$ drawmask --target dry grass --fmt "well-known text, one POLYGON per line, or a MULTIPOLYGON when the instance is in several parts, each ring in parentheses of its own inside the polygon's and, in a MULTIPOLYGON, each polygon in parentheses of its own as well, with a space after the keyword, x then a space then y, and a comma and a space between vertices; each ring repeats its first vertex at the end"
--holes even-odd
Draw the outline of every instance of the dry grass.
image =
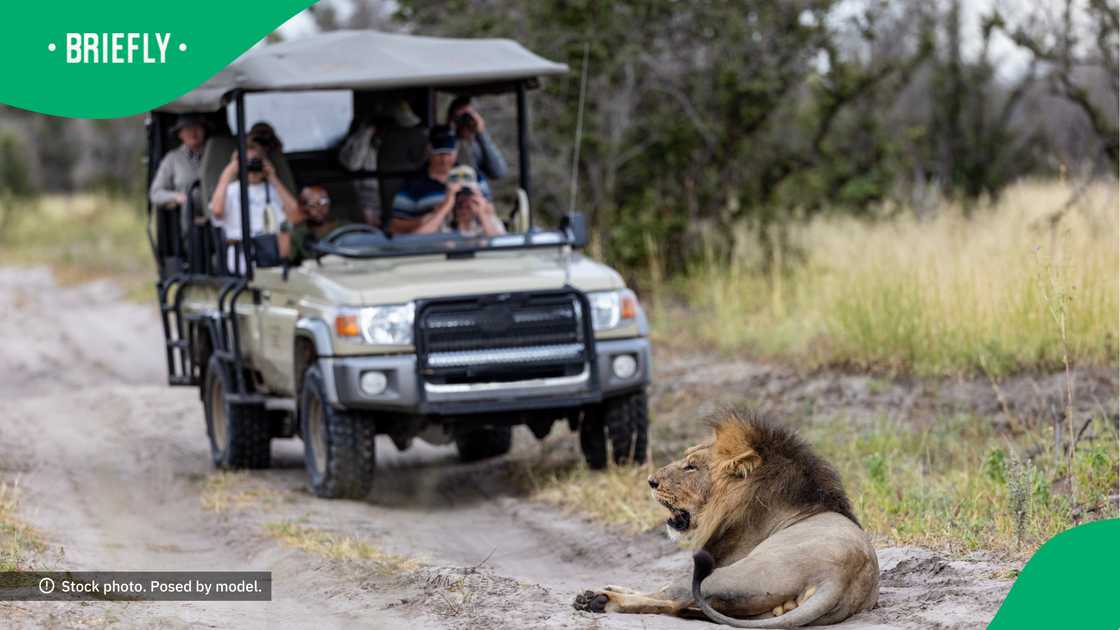
MULTIPOLYGON (((955 554, 982 549, 1026 557, 1051 537, 1084 521, 1117 517, 1118 458, 1115 425, 1100 417, 1091 422, 1073 457, 1076 482, 1071 487, 1065 474, 1066 462, 1053 456, 1049 431, 1041 426, 1013 432, 999 431, 985 418, 962 415, 941 417, 926 427, 900 420, 883 420, 868 427, 855 427, 845 418, 835 418, 804 429, 801 434, 839 470, 860 522, 881 544, 914 544, 955 554)), ((602 473, 591 472, 582 465, 570 469, 531 475, 533 497, 635 533, 661 527, 669 513, 650 497, 646 479, 654 467, 613 467, 602 473)))
POLYGON ((411 558, 386 552, 368 542, 352 536, 334 533, 306 526, 290 521, 267 523, 265 527, 268 534, 287 546, 322 557, 337 561, 363 562, 372 564, 377 571, 385 575, 393 575, 414 571, 421 567, 421 563, 411 558))
POLYGON ((603 472, 594 472, 582 465, 566 470, 530 474, 532 498, 556 505, 568 510, 581 512, 598 521, 621 527, 630 532, 640 532, 664 521, 666 514, 664 509, 651 499, 646 479, 654 470, 652 465, 633 467, 612 466, 603 472))
POLYGON ((19 500, 19 490, 18 483, 0 482, 0 572, 23 570, 27 569, 26 563, 29 556, 43 551, 45 546, 40 535, 16 516, 16 511, 19 500))
POLYGON ((757 242, 745 227, 736 231, 730 263, 714 254, 671 287, 688 303, 688 310, 656 320, 654 330, 689 331, 694 340, 729 351, 748 350, 760 355, 786 358, 809 367, 831 364, 932 375, 980 373, 996 376, 1024 370, 1061 368, 1063 344, 1049 308, 1056 299, 1064 302, 1070 357, 1078 365, 1115 365, 1120 348, 1120 238, 1115 185, 1100 184, 1089 189, 1052 229, 1047 217, 1071 198, 1072 190, 1058 183, 1029 182, 1010 187, 996 204, 975 209, 969 219, 958 206, 947 205, 931 220, 919 221, 908 212, 901 218, 873 222, 827 216, 790 229, 791 251, 781 257, 788 263, 783 273, 763 272, 757 242))
POLYGON ((92 194, 48 195, 31 202, 17 213, 7 231, 0 235, 0 264, 40 264, 50 266, 60 284, 69 285, 112 276, 124 285, 130 298, 152 300, 155 269, 147 239, 143 200, 112 197, 92 194))
POLYGON ((278 500, 280 493, 261 482, 255 480, 245 472, 218 471, 210 474, 206 477, 200 496, 200 501, 204 510, 217 513, 223 513, 259 507, 263 504, 272 503, 278 500))

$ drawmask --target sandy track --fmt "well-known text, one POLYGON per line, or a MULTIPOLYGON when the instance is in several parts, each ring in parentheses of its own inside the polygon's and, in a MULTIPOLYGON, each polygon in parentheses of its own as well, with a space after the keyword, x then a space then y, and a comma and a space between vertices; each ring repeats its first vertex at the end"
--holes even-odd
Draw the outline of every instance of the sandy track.
MULTIPOLYGON (((167 388, 155 307, 122 303, 118 290, 107 281, 69 288, 55 287, 46 269, 0 269, 0 391, 7 401, 0 415, 0 476, 19 477, 24 494, 21 515, 44 534, 51 547, 38 564, 67 570, 269 570, 274 574, 272 603, 0 604, 0 613, 22 626, 58 625, 312 627, 705 628, 701 623, 647 616, 600 616, 572 611, 569 603, 578 591, 611 583, 651 589, 689 569, 688 556, 657 532, 629 537, 526 499, 517 493, 509 458, 465 466, 456 462, 454 448, 423 445, 398 454, 389 442, 379 443, 378 480, 373 494, 362 502, 317 500, 306 492, 300 442, 292 440, 274 442, 274 467, 238 480, 258 491, 249 509, 205 511, 201 499, 211 470, 201 408, 194 389, 167 388), (360 563, 333 561, 284 546, 265 532, 279 522, 366 540, 385 551, 418 560, 422 568, 383 575, 360 563)), ((1010 584, 992 577, 1007 567, 981 559, 949 561, 917 548, 881 550, 884 577, 880 607, 842 624, 847 628, 900 627, 980 627, 990 619, 1010 584)), ((519 432, 512 459, 535 458, 542 448, 525 432, 519 432)), ((566 428, 557 428, 549 443, 572 443, 566 428)), ((745 366, 746 378, 761 367, 745 366)))

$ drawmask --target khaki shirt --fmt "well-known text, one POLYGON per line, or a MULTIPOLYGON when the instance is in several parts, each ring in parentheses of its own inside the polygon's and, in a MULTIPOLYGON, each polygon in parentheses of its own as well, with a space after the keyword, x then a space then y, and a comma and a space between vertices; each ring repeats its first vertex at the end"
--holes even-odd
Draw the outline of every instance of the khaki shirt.
MULTIPOLYGON (((179 192, 186 193, 200 177, 201 152, 191 153, 184 144, 164 155, 149 189, 149 198, 154 206, 162 207, 176 204, 175 194, 179 192)), ((192 221, 192 217, 186 216, 185 209, 180 215, 184 236, 192 221)), ((200 195, 197 191, 193 200, 196 212, 205 213, 200 195)))
POLYGON ((290 237, 289 262, 296 267, 305 259, 314 258, 317 254, 310 249, 310 245, 333 230, 350 222, 331 219, 317 227, 310 226, 306 221, 295 225, 291 230, 290 237))

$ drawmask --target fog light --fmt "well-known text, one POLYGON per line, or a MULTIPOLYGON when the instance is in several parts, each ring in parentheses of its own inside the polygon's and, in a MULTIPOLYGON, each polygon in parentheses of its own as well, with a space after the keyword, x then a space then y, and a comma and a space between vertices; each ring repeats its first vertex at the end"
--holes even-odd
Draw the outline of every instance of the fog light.
POLYGON ((367 371, 362 374, 360 378, 360 386, 364 393, 375 396, 384 393, 388 384, 388 380, 386 374, 380 371, 367 371))
POLYGON ((632 377, 636 374, 638 366, 637 361, 634 355, 626 354, 613 357, 612 364, 612 371, 615 377, 621 379, 628 379, 632 377))

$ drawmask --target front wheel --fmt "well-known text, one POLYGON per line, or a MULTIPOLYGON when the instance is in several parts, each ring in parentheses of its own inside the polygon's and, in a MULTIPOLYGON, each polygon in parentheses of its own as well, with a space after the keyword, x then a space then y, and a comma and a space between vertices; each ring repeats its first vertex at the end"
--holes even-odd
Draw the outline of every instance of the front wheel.
POLYGON ((300 402, 300 423, 305 452, 305 464, 312 490, 318 497, 359 499, 364 498, 371 491, 375 468, 375 428, 371 420, 332 408, 325 395, 321 372, 316 364, 305 371, 300 402))
POLYGON ((618 465, 645 463, 648 447, 648 400, 644 389, 637 392, 612 398, 584 412, 580 425, 580 443, 582 452, 589 467, 596 470, 606 468, 609 442, 611 459, 618 465))
POLYGON ((220 469, 261 469, 270 467, 270 446, 272 434, 270 419, 263 407, 231 403, 228 399, 232 377, 217 357, 212 355, 208 362, 203 389, 203 404, 213 464, 220 469))

